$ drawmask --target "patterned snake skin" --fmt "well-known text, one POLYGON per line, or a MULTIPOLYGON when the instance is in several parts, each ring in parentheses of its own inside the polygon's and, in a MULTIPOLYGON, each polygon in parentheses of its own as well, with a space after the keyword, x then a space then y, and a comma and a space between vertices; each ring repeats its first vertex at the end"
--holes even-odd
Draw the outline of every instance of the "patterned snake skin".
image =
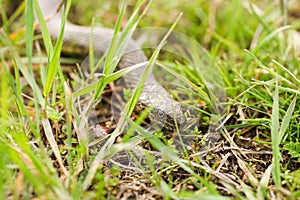
MULTIPOLYGON (((152 107, 149 116, 150 120, 166 131, 175 131, 175 118, 178 125, 181 126, 185 121, 180 104, 172 98, 170 94, 159 84, 153 74, 150 72, 135 109, 140 111, 147 107, 152 107)), ((47 22, 47 27, 52 38, 57 38, 59 34, 61 17, 61 13, 59 12, 55 14, 58 7, 61 1, 59 0, 38 0, 44 17, 54 16, 47 22)), ((81 26, 75 25, 66 21, 64 37, 64 42, 69 42, 74 43, 80 47, 89 48, 91 28, 86 26, 81 26)), ((147 58, 144 53, 136 44, 132 39, 128 45, 126 51, 118 65, 120 68, 124 68, 147 61, 147 58)), ((107 50, 114 31, 113 29, 99 27, 95 27, 93 30, 93 40, 94 52, 98 54, 104 54, 107 50)), ((124 76, 125 84, 133 91, 136 87, 141 76, 146 66, 135 69, 124 76)))

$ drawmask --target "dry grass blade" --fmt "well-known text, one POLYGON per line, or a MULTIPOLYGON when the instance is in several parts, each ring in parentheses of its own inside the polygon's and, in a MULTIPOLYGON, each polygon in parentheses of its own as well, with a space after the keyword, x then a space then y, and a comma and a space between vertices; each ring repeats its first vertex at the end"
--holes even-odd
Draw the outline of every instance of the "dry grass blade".
POLYGON ((240 157, 235 154, 234 154, 237 159, 239 167, 241 168, 250 181, 250 182, 256 186, 258 186, 258 180, 255 178, 247 167, 245 163, 240 157))
POLYGON ((52 128, 48 119, 44 118, 41 119, 41 120, 44 130, 45 134, 52 149, 57 159, 57 161, 62 171, 66 177, 67 177, 69 173, 68 172, 63 163, 58 146, 55 140, 53 133, 52 128))

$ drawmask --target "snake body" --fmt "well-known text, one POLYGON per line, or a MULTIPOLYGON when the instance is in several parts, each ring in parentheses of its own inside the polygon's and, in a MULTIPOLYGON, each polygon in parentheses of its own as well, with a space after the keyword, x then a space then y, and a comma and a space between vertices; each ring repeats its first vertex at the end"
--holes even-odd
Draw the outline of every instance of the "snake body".
MULTIPOLYGON (((152 107, 149 116, 150 120, 165 130, 170 131, 175 131, 175 122, 180 126, 185 122, 179 102, 175 101, 172 97, 157 81, 153 74, 150 72, 136 106, 136 109, 141 111, 146 107, 152 107)), ((59 36, 61 17, 61 13, 59 12, 53 16, 56 11, 60 3, 60 0, 38 0, 44 17, 52 16, 52 17, 47 23, 47 27, 51 37, 56 38, 59 36)), ((65 25, 65 29, 63 41, 74 43, 78 46, 88 48, 90 43, 91 27, 75 25, 67 21, 65 25)), ((118 64, 119 68, 124 68, 147 61, 147 57, 134 40, 130 40, 125 53, 118 64)), ((108 50, 110 41, 113 36, 114 30, 109 28, 99 27, 93 27, 93 42, 94 52, 98 54, 103 54, 108 50)), ((137 87, 138 82, 144 71, 146 66, 144 66, 131 71, 124 76, 125 83, 132 91, 137 87)))

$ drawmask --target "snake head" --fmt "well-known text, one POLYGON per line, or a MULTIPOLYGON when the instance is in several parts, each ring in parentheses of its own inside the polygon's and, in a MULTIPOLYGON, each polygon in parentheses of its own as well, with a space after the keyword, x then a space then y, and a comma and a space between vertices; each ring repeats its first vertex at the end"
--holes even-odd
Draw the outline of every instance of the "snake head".
POLYGON ((185 120, 184 116, 181 109, 181 104, 180 106, 179 102, 175 101, 172 99, 168 100, 170 101, 165 102, 165 101, 160 104, 153 106, 149 114, 149 119, 150 117, 151 122, 156 123, 154 124, 163 130, 163 131, 168 132, 172 132, 176 131, 176 123, 179 129, 184 126, 185 120))
POLYGON ((179 129, 184 126, 185 120, 181 107, 180 103, 173 99, 171 95, 160 85, 156 82, 153 83, 145 85, 141 94, 139 98, 139 105, 135 107, 144 109, 146 108, 150 108, 149 115, 148 115, 152 125, 160 129, 164 132, 172 132, 176 131, 176 124, 179 129))

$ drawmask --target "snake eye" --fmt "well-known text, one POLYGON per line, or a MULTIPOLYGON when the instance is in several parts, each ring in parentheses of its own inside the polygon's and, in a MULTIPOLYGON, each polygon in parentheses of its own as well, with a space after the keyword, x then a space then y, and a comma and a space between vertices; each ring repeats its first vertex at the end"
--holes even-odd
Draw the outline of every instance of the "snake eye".
POLYGON ((158 110, 157 114, 159 118, 163 118, 164 116, 164 112, 160 110, 158 110))

